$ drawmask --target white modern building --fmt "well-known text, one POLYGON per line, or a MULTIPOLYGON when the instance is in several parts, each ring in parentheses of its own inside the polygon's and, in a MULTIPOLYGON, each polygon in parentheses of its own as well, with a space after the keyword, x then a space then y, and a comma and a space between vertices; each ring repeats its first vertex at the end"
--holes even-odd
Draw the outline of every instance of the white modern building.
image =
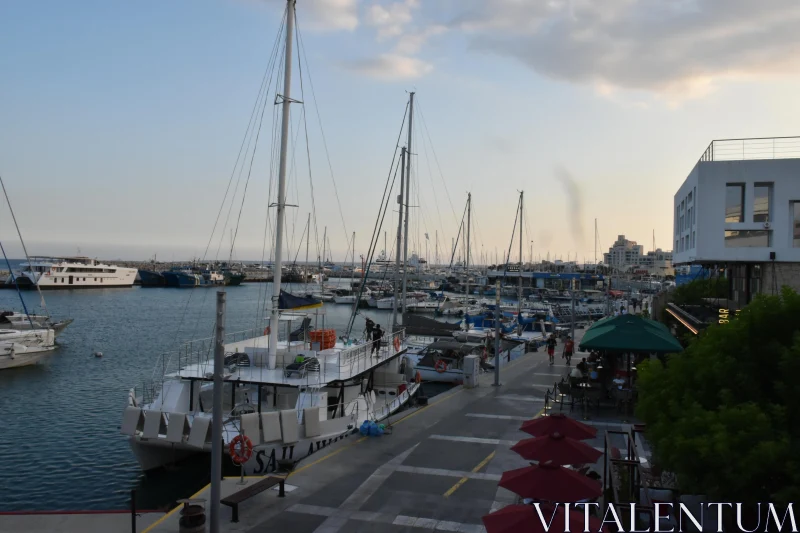
POLYGON ((675 264, 695 264, 724 269, 731 283, 731 299, 745 305, 756 294, 763 291, 775 292, 784 284, 800 289, 800 137, 723 140, 713 141, 674 196, 674 241, 673 260, 675 264))
POLYGON ((625 235, 618 235, 617 241, 609 248, 609 252, 604 254, 604 263, 609 266, 617 269, 621 269, 640 264, 642 258, 644 254, 642 245, 637 244, 637 242, 626 239, 625 235))

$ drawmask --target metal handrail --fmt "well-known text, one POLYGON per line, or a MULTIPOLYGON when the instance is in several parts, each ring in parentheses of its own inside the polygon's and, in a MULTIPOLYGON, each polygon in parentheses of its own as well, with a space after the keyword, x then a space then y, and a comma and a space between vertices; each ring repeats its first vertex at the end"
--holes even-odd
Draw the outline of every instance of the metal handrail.
POLYGON ((700 158, 698 162, 748 160, 800 158, 800 136, 788 136, 784 137, 772 137, 712 140, 700 158))

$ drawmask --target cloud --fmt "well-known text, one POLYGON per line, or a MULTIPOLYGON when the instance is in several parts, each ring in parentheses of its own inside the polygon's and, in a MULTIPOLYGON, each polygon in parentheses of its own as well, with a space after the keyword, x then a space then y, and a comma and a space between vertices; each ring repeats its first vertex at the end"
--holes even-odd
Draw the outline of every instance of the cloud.
POLYGON ((795 0, 773 0, 767 3, 747 0, 556 0, 523 2, 519 0, 451 0, 448 19, 437 22, 469 35, 472 49, 514 58, 542 75, 559 80, 593 86, 602 91, 618 88, 666 95, 667 100, 708 94, 718 81, 735 78, 752 78, 769 75, 797 74, 800 68, 800 3, 795 0))
POLYGON ((421 77, 429 73, 433 68, 431 64, 417 58, 394 54, 383 54, 378 56, 349 62, 345 63, 345 67, 355 72, 383 81, 396 81, 414 79, 421 77))
POLYGON ((402 35, 404 29, 412 20, 412 11, 419 7, 419 0, 404 0, 387 4, 375 3, 369 6, 366 11, 366 23, 371 26, 377 29, 379 39, 385 39, 402 35))
MULTIPOLYGON (((354 30, 359 26, 358 7, 358 0, 301 0, 296 10, 300 27, 319 31, 354 30)), ((270 4, 286 4, 286 0, 260 0, 270 4)))

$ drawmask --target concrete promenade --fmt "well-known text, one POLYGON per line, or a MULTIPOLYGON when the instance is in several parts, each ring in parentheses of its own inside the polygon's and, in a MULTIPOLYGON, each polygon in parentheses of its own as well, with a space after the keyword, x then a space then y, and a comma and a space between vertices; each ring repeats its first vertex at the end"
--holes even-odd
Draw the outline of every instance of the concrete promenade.
MULTIPOLYGON (((521 439, 530 437, 518 430, 521 422, 543 413, 545 392, 569 370, 558 356, 555 366, 548 365, 546 352, 525 354, 502 368, 501 387, 492 386, 494 375, 489 373, 481 375, 479 387, 472 389, 458 387, 434 398, 427 407, 399 414, 392 422, 392 433, 379 437, 362 437, 354 435, 331 447, 327 454, 299 467, 288 479, 286 498, 279 498, 277 491, 266 491, 240 505, 240 521, 232 524, 230 508, 222 507, 222 531, 253 533, 283 531, 298 533, 318 533, 357 532, 386 533, 430 531, 482 532, 481 516, 515 501, 515 495, 497 486, 502 472, 529 464, 508 448, 521 439)), ((593 416, 588 422, 599 427, 598 437, 588 443, 601 449, 603 429, 624 429, 613 411, 603 419, 593 416)), ((172 512, 144 531, 148 533, 178 532, 178 512, 172 512)), ((223 496, 241 489, 238 477, 223 482, 223 496)), ((208 498, 209 491, 208 486, 193 497, 208 498)), ((579 362, 581 354, 576 354, 572 364, 579 362)), ((598 462, 598 470, 602 475, 602 462, 598 462)))

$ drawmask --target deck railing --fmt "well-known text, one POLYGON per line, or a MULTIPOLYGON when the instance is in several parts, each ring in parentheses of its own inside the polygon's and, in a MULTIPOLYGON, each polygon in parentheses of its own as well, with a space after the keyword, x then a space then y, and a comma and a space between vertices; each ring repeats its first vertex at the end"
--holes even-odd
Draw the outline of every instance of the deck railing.
MULTIPOLYGON (((395 355, 395 339, 399 340, 400 350, 405 349, 405 328, 393 333, 387 333, 382 339, 377 353, 377 357, 373 355, 373 343, 361 341, 343 348, 318 351, 319 369, 310 370, 301 377, 304 386, 310 387, 335 380, 343 380, 366 371, 380 361, 395 355)), ((151 403, 162 389, 166 375, 174 374, 181 375, 181 370, 193 366, 192 377, 197 377, 197 368, 201 370, 203 376, 211 376, 214 364, 214 337, 184 342, 179 351, 160 355, 152 378, 135 387, 135 396, 143 404, 151 403)), ((225 344, 231 344, 262 336, 264 332, 256 330, 244 330, 226 335, 225 344)), ((282 371, 282 383, 298 385, 298 376, 287 377, 282 371)), ((288 364, 284 358, 278 357, 276 368, 285 370, 288 364)), ((300 347, 290 350, 300 352, 310 350, 307 342, 300 347)), ((279 341, 285 341, 289 335, 279 333, 279 341)))
POLYGON ((751 160, 800 158, 800 136, 780 137, 714 140, 709 145, 701 157, 699 162, 718 161, 751 160))

